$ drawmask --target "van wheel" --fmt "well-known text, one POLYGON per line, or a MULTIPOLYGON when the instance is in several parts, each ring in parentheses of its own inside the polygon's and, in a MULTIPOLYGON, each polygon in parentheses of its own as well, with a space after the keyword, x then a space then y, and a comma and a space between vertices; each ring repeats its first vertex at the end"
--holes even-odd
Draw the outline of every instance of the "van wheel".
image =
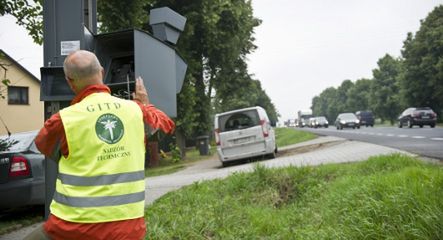
POLYGON ((414 127, 413 126, 410 120, 407 121, 407 126, 410 128, 414 127))
POLYGON ((399 121, 398 126, 400 128, 404 127, 403 126, 401 121, 399 121))
POLYGON ((275 149, 272 153, 268 154, 267 157, 269 159, 275 159, 276 157, 276 153, 277 149, 275 149))
POLYGON ((435 124, 431 124, 430 126, 431 128, 435 128, 435 124))

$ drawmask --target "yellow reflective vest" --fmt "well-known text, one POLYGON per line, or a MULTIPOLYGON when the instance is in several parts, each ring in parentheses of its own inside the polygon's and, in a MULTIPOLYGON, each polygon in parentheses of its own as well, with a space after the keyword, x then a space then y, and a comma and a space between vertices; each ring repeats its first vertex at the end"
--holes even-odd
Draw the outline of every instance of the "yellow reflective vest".
POLYGON ((60 115, 64 126, 69 152, 69 157, 60 157, 59 166, 59 173, 56 182, 56 190, 50 208, 52 214, 67 221, 82 223, 93 223, 114 221, 138 218, 144 216, 145 187, 144 174, 144 155, 145 151, 143 114, 139 106, 134 102, 117 98, 105 93, 95 93, 86 97, 80 102, 60 111, 60 115))

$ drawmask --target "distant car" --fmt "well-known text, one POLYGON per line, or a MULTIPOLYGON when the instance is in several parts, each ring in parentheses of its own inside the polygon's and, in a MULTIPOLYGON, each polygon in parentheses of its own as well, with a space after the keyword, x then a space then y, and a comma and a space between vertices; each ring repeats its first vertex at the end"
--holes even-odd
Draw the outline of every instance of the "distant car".
POLYGON ((7 150, 0 151, 0 196, 0 209, 6 209, 31 205, 43 205, 45 202, 45 188, 44 165, 45 157, 37 149, 35 145, 34 140, 38 132, 34 131, 14 134, 10 136, 0 136, 1 143, 11 145, 7 150))
POLYGON ((308 127, 313 128, 315 127, 316 123, 316 118, 315 117, 311 117, 310 119, 309 117, 308 123, 308 127))
POLYGON ((412 107, 405 110, 404 110, 398 118, 398 127, 401 128, 404 126, 411 128, 415 125, 419 125, 421 129, 424 125, 428 125, 432 128, 434 128, 436 124, 437 119, 437 115, 431 108, 427 107, 415 108, 417 107, 412 107))
POLYGON ((302 118, 299 122, 299 125, 298 126, 302 128, 304 127, 308 127, 309 125, 309 118, 305 119, 306 118, 302 118))
POLYGON ((277 147, 275 139, 275 134, 267 114, 265 110, 261 107, 252 107, 216 114, 214 120, 215 137, 217 146, 217 152, 222 165, 225 166, 236 160, 259 156, 266 155, 270 158, 274 158, 277 151, 277 147))
POLYGON ((314 128, 323 127, 328 128, 329 124, 327 120, 324 116, 318 116, 320 117, 316 117, 315 120, 314 124, 314 128))
POLYGON ((335 123, 337 130, 340 130, 344 128, 351 128, 355 129, 356 128, 360 128, 359 121, 355 114, 353 113, 342 113, 338 115, 336 120, 335 123))
POLYGON ((368 127, 369 126, 373 127, 374 125, 374 117, 372 112, 370 111, 357 111, 355 114, 359 120, 360 122, 359 121, 360 126, 364 126, 368 127))

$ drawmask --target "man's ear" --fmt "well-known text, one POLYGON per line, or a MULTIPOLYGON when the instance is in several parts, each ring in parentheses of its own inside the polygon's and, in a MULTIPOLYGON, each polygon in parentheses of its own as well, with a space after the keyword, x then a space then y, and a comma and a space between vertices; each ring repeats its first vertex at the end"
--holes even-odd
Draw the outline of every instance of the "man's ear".
POLYGON ((65 77, 66 80, 69 86, 74 93, 78 93, 76 91, 75 83, 74 85, 74 80, 69 78, 70 77, 65 77))

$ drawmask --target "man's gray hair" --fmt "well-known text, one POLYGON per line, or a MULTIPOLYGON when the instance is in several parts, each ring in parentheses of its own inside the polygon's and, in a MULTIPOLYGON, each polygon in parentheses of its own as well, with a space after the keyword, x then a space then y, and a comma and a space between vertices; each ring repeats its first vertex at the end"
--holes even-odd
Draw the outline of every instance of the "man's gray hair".
POLYGON ((102 67, 99 61, 96 56, 92 53, 84 50, 80 50, 72 53, 65 59, 63 67, 64 71, 66 77, 73 80, 77 80, 88 79, 94 76, 101 71, 102 67), (80 57, 84 57, 83 61, 74 61, 70 58, 75 54, 80 54, 80 57))

